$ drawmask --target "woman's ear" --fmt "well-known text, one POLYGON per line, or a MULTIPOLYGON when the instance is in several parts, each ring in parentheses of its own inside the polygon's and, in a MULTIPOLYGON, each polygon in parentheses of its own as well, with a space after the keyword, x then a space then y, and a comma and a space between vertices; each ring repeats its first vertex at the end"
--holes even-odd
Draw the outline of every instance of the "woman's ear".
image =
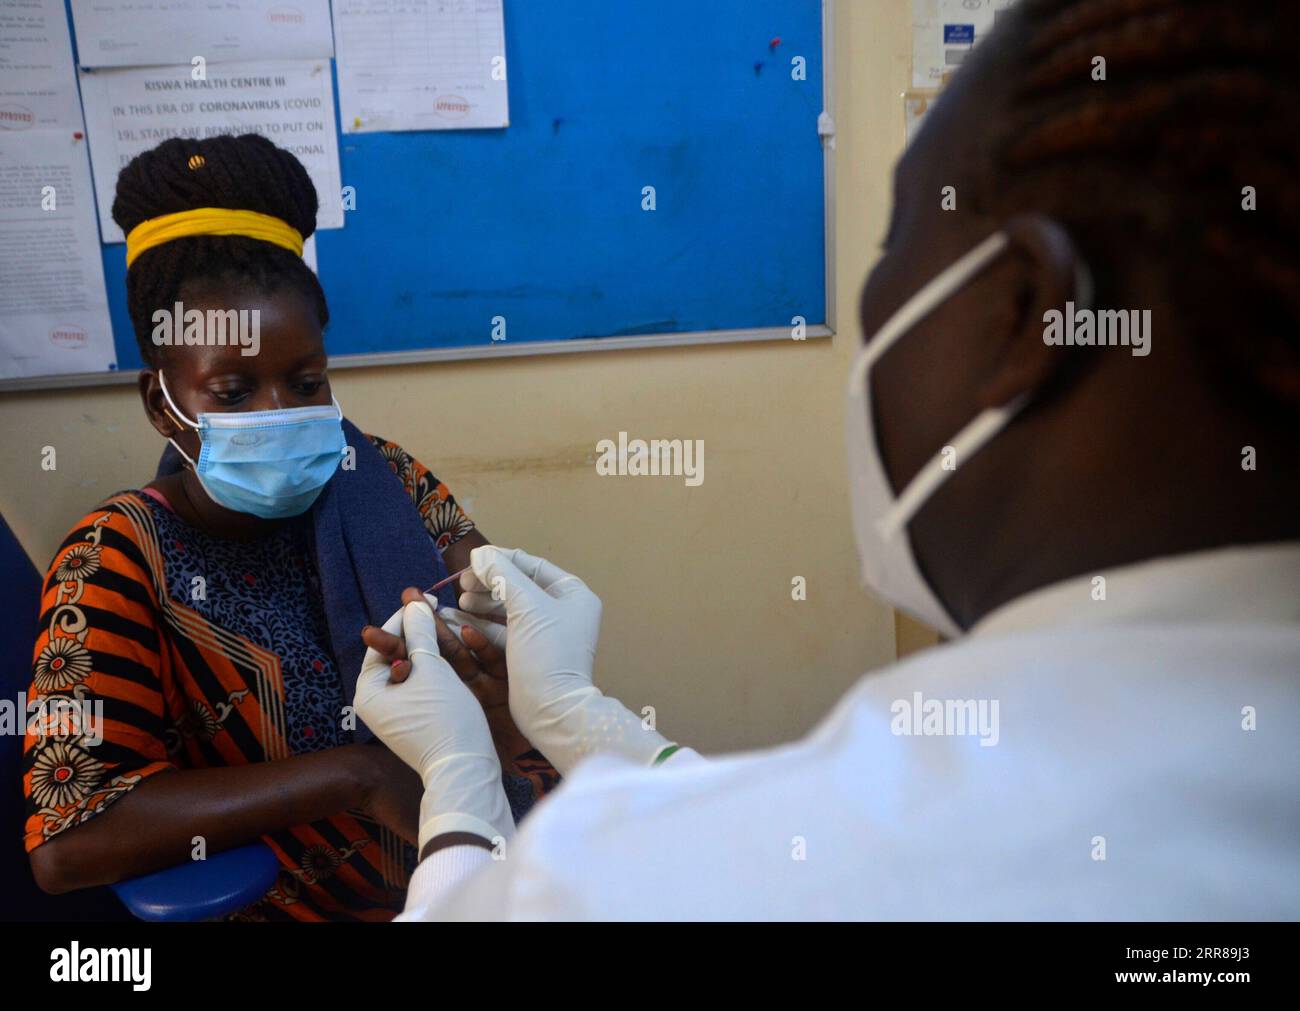
POLYGON ((1052 310, 1064 312, 1068 301, 1080 306, 1091 302, 1090 275, 1068 232, 1056 221, 1035 213, 1012 217, 1003 228, 1011 244, 1004 255, 1018 269, 1016 302, 1002 347, 998 349, 995 367, 976 393, 982 407, 998 407, 1024 394, 1049 385, 1064 374, 1074 357, 1074 348, 1050 345, 1044 341, 1045 314, 1052 310))
POLYGON ((160 385, 157 371, 146 368, 139 373, 137 383, 143 406, 150 423, 164 438, 171 439, 182 433, 181 429, 172 418, 160 385))

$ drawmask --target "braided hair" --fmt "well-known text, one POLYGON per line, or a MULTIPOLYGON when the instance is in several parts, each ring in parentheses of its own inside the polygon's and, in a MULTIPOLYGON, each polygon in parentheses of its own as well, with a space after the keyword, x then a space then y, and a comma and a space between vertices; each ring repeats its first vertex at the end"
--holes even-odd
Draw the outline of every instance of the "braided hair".
MULTIPOLYGON (((282 219, 306 237, 314 233, 318 202, 313 183, 296 157, 259 135, 221 135, 206 139, 173 138, 135 157, 120 173, 111 216, 126 234, 142 221, 163 215, 204 207, 255 211, 282 219)), ((300 256, 275 245, 245 236, 200 235, 173 240, 146 250, 131 264, 126 277, 128 309, 142 357, 148 365, 156 365, 159 348, 152 342, 152 315, 158 308, 171 308, 184 286, 199 282, 248 287, 267 295, 287 289, 301 294, 315 307, 322 329, 328 324, 328 309, 321 283, 300 256)))
POLYGON ((1293 403, 1300 395, 1287 378, 1300 374, 1300 186, 1300 79, 1282 11, 1300 7, 1290 0, 1268 13, 1256 4, 1224 0, 1020 0, 1001 26, 1016 36, 999 47, 1011 84, 1008 114, 987 138, 976 204, 997 215, 1035 209, 1066 225, 1096 274, 1098 294, 1116 295, 1124 274, 1153 264, 1162 266, 1172 309, 1181 327, 1196 337, 1207 367, 1254 394, 1271 392, 1293 403), (1245 187, 1253 187, 1259 210, 1245 209, 1245 187), (1105 80, 1094 80, 1095 58, 1105 58, 1105 80))

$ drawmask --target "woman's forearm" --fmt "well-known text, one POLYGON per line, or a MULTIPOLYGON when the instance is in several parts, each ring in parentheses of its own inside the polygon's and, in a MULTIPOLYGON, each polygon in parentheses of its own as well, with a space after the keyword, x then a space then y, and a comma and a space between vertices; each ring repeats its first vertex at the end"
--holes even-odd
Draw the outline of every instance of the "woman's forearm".
POLYGON ((117 882, 191 860, 196 837, 202 837, 208 854, 252 841, 261 835, 363 806, 371 788, 374 767, 365 745, 348 745, 284 760, 231 767, 164 772, 151 777, 98 816, 55 837, 31 852, 31 868, 40 888, 55 893, 117 882))

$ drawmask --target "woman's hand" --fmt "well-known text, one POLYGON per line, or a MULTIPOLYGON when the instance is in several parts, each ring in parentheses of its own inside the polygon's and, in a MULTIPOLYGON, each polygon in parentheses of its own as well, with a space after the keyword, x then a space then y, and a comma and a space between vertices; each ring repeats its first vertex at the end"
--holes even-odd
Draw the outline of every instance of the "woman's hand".
MULTIPOLYGON (((521 734, 509 712, 508 670, 504 651, 496 647, 479 629, 468 623, 458 626, 459 636, 435 613, 439 651, 478 700, 487 718, 498 754, 504 768, 512 767, 513 759, 533 749, 533 745, 521 734)), ((411 668, 403 638, 376 626, 367 626, 362 632, 364 644, 380 653, 390 665, 390 683, 401 683, 409 676, 411 668)), ((420 590, 412 586, 402 593, 402 604, 426 600, 420 590)))
POLYGON ((438 631, 431 606, 424 599, 406 604, 383 625, 386 632, 403 635, 412 670, 399 684, 392 681, 390 664, 375 648, 368 649, 359 674, 354 702, 356 713, 397 758, 416 771, 424 789, 418 816, 418 845, 422 848, 444 835, 472 833, 488 846, 513 834, 514 822, 503 786, 501 765, 482 706, 440 651, 438 631))
MULTIPOLYGON (((495 647, 479 629, 468 623, 458 624, 459 638, 435 610, 435 621, 438 631, 438 641, 441 652, 485 708, 506 704, 508 692, 506 659, 503 651, 495 647)), ((409 676, 410 666, 404 639, 377 626, 367 625, 362 631, 363 643, 379 652, 390 665, 390 683, 401 683, 409 676)), ((401 604, 427 602, 420 590, 410 586, 402 593, 401 604)))
POLYGON ((528 738, 562 775, 567 775, 583 758, 596 752, 612 753, 647 767, 673 744, 615 699, 604 695, 593 683, 592 672, 598 642, 602 603, 581 579, 546 560, 519 550, 488 545, 475 548, 471 554, 472 573, 461 576, 463 592, 458 600, 469 612, 507 615, 506 642, 514 672, 509 691, 509 708, 528 738))

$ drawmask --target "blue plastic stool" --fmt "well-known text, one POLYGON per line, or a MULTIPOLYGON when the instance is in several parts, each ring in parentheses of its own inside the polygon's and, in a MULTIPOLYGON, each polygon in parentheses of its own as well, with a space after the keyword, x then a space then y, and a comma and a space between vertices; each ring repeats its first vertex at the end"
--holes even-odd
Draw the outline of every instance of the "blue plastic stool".
POLYGON ((177 866, 112 885, 112 890, 131 913, 141 920, 160 922, 211 920, 239 910, 261 898, 274 885, 280 864, 269 846, 259 842, 219 853, 207 859, 177 866))

